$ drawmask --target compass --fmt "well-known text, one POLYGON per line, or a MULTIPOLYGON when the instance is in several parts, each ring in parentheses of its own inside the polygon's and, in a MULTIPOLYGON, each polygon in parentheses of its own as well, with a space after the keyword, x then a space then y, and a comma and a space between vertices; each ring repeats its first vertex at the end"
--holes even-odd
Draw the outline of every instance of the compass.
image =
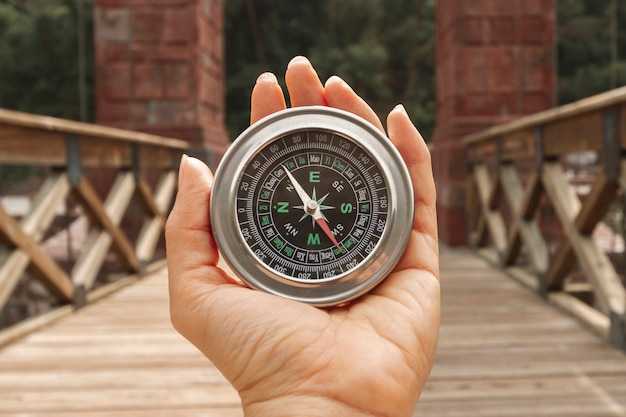
POLYGON ((412 228, 414 211, 413 192, 408 171, 400 155, 389 139, 370 123, 351 113, 328 107, 311 106, 291 108, 272 114, 252 125, 237 138, 226 152, 216 172, 211 197, 210 214, 214 237, 222 257, 237 276, 251 287, 284 297, 322 307, 341 304, 364 294, 379 283, 392 271, 406 247, 412 228))

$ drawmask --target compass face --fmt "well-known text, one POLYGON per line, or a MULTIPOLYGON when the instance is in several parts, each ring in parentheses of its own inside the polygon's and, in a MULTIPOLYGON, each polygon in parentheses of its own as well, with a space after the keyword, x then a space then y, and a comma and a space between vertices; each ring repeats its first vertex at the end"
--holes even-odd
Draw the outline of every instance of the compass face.
POLYGON ((237 198, 237 207, 240 232, 260 262, 277 272, 298 280, 316 280, 332 278, 351 270, 365 259, 377 245, 385 228, 389 208, 387 186, 380 171, 369 153, 353 141, 343 136, 319 130, 300 130, 272 141, 252 159, 239 183, 237 198), (308 206, 315 208, 309 213, 308 206), (319 213, 316 220, 315 211, 319 213))
POLYGON ((326 107, 299 107, 274 114, 248 129, 237 139, 224 157, 216 174, 211 200, 211 214, 214 233, 219 248, 226 261, 242 280, 253 287, 283 296, 321 306, 339 304, 363 294, 383 279, 396 264, 407 242, 413 219, 413 201, 410 181, 402 160, 389 140, 374 127, 354 115, 326 107))

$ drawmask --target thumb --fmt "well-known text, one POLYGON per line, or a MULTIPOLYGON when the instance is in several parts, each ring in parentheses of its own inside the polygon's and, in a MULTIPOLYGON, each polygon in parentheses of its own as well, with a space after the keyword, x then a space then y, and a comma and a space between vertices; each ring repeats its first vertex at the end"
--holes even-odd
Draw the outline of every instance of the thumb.
POLYGON ((175 277, 182 273, 204 266, 217 264, 218 258, 218 252, 212 236, 209 212, 210 195, 213 179, 212 173, 204 163, 197 159, 184 155, 180 163, 178 190, 175 203, 167 221, 165 233, 167 254, 170 276, 175 277))

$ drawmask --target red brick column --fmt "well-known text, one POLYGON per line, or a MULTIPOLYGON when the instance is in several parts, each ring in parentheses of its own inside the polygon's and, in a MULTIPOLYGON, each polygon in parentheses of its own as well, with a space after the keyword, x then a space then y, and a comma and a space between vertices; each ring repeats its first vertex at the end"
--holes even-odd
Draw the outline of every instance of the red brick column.
POLYGON ((214 168, 229 142, 224 124, 224 92, 223 19, 222 0, 173 0, 161 1, 139 0, 95 0, 95 25, 96 121, 102 124, 189 140, 193 153, 202 158, 214 168))
POLYGON ((464 200, 467 169, 462 136, 521 116, 550 108, 555 102, 554 0, 438 0, 436 12, 437 116, 437 125, 432 142, 433 164, 438 193, 438 214, 441 241, 451 245, 465 244, 464 200))

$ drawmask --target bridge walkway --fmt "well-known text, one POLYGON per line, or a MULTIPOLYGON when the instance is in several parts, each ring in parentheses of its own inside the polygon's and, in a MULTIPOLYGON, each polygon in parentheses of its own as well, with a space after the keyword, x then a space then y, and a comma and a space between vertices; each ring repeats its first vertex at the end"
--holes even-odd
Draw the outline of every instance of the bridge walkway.
MULTIPOLYGON (((435 367, 415 413, 420 416, 576 416, 583 417, 626 416, 626 356, 590 332, 574 319, 543 300, 469 251, 442 250, 442 321, 440 343, 435 367)), ((80 310, 0 350, 0 416, 93 417, 115 416, 136 417, 242 417, 237 394, 210 363, 173 329, 169 321, 166 268, 161 268, 144 279, 80 310)))

